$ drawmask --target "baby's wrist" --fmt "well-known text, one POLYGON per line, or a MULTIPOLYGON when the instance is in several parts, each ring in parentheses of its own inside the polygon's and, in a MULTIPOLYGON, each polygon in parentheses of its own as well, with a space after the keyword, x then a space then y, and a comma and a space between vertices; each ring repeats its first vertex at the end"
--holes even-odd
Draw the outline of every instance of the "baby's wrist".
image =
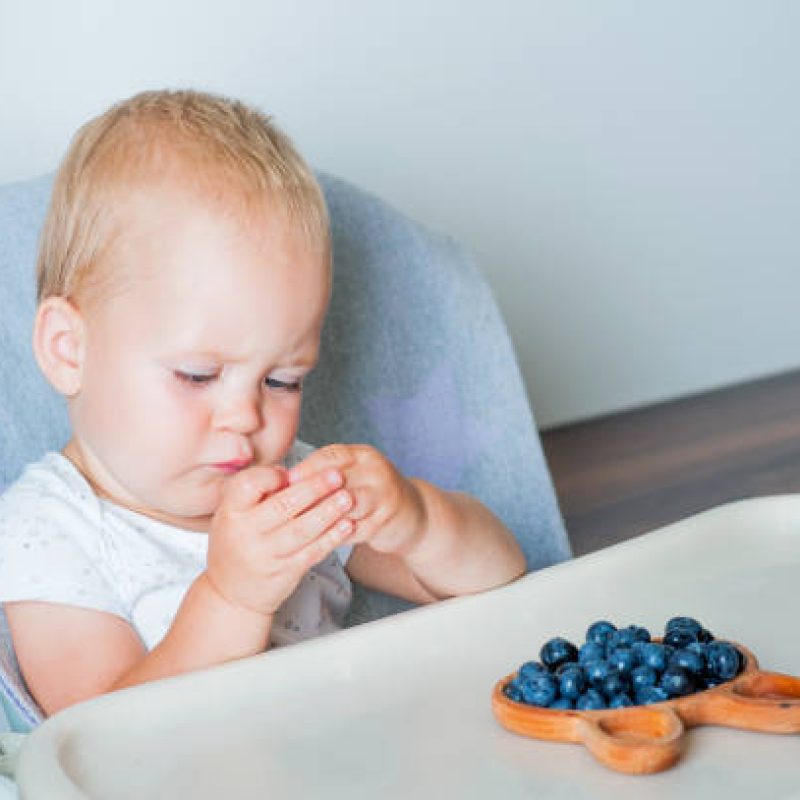
POLYGON ((407 482, 411 499, 409 516, 410 520, 406 526, 407 534, 397 554, 408 560, 414 558, 422 551, 426 549, 429 527, 428 496, 430 492, 430 484, 416 478, 409 478, 407 482))
POLYGON ((201 584, 209 594, 230 611, 247 616, 271 625, 274 615, 273 611, 256 608, 249 605, 231 596, 222 588, 218 584, 206 569, 198 578, 196 582, 201 584))
POLYGON ((460 543, 462 524, 457 508, 457 493, 451 493, 421 479, 411 479, 420 496, 423 512, 420 532, 404 556, 404 560, 412 570, 421 574, 432 568, 438 571, 443 564, 450 564, 454 558, 458 559, 463 548, 460 543))

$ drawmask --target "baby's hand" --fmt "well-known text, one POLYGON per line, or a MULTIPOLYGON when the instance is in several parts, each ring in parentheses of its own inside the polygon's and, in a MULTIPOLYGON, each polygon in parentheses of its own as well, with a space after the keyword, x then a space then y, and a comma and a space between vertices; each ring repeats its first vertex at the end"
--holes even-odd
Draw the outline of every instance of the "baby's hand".
POLYGON ((305 573, 326 557, 347 538, 354 526, 344 515, 352 508, 353 498, 347 490, 341 489, 343 477, 340 471, 331 468, 318 471, 306 479, 294 481, 289 485, 285 468, 260 466, 243 470, 229 479, 223 491, 222 500, 212 520, 206 573, 214 588, 229 602, 266 615, 275 613, 283 601, 290 596, 305 573))
POLYGON ((425 527, 425 506, 419 491, 413 483, 402 476, 392 463, 375 448, 367 445, 334 444, 317 450, 289 471, 291 486, 299 485, 332 469, 339 471, 344 475, 344 485, 353 498, 353 506, 348 515, 355 523, 355 531, 347 540, 351 543, 365 542, 376 551, 404 555, 416 544, 425 527))

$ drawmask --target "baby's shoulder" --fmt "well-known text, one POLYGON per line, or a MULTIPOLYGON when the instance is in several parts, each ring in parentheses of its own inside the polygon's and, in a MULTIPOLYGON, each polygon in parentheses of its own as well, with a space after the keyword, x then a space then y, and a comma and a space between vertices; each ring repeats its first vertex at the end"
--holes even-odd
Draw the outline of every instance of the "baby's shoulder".
POLYGON ((0 496, 0 522, 34 516, 39 519, 49 516, 66 517, 78 515, 83 518, 96 516, 99 501, 86 480, 68 459, 59 452, 49 452, 38 461, 27 465, 23 472, 0 496))

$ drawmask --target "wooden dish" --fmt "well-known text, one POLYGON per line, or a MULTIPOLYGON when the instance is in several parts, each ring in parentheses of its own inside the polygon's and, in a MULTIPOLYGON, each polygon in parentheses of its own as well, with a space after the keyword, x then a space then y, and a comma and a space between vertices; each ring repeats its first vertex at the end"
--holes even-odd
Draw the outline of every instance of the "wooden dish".
POLYGON ((671 767, 681 755, 687 728, 704 724, 783 734, 800 733, 800 678, 784 674, 760 671, 755 655, 741 645, 733 642, 745 657, 745 667, 736 678, 719 686, 680 698, 649 705, 588 711, 541 708, 512 701, 503 694, 504 687, 516 676, 515 672, 498 681, 493 690, 492 705, 495 716, 504 727, 518 734, 541 739, 584 744, 596 759, 611 769, 632 774, 654 773, 671 767))

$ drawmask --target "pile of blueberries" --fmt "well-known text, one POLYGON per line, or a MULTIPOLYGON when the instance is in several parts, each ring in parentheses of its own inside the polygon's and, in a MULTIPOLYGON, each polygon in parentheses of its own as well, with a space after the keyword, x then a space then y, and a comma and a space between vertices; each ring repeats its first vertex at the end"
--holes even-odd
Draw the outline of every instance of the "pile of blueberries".
POLYGON ((516 675, 503 689, 506 696, 515 702, 547 708, 589 710, 651 704, 681 697, 716 686, 734 678, 744 668, 745 656, 733 644, 718 640, 694 618, 682 616, 668 620, 661 643, 653 642, 647 629, 635 625, 619 628, 605 620, 594 622, 587 630, 585 643, 578 649, 572 642, 560 637, 552 638, 541 647, 540 661, 529 661, 521 665, 516 675))

